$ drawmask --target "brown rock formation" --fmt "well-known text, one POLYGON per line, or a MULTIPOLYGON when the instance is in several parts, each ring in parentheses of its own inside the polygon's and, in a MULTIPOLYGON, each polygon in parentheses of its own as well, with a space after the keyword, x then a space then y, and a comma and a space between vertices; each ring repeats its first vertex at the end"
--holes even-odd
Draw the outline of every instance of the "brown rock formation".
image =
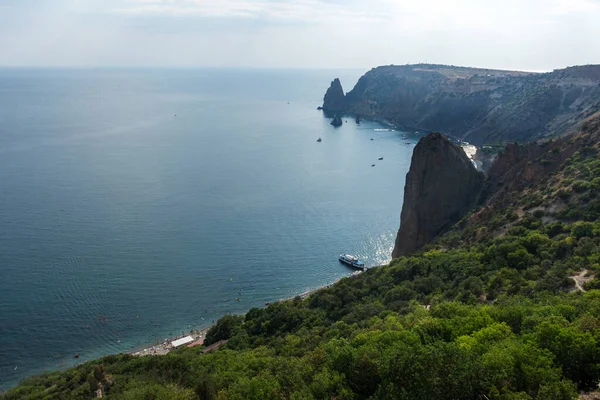
POLYGON ((565 160, 584 147, 595 141, 597 137, 588 137, 584 135, 580 135, 575 138, 567 136, 554 140, 529 143, 523 145, 512 143, 507 145, 503 151, 497 155, 493 164, 487 173, 488 178, 480 194, 479 199, 483 207, 477 213, 472 216, 471 220, 485 220, 495 209, 506 206, 514 192, 522 192, 548 178, 564 164, 565 160))
POLYGON ((484 180, 483 174, 477 171, 462 149, 438 133, 432 133, 420 140, 414 150, 409 171, 406 177, 404 200, 401 216, 401 223, 392 255, 394 258, 405 255, 409 255, 429 242, 437 235, 461 219, 475 204, 484 180))
POLYGON ((497 180, 506 174, 509 170, 513 168, 523 160, 529 157, 530 150, 531 146, 521 146, 516 143, 508 143, 505 148, 498 156, 489 170, 488 174, 492 179, 497 180))

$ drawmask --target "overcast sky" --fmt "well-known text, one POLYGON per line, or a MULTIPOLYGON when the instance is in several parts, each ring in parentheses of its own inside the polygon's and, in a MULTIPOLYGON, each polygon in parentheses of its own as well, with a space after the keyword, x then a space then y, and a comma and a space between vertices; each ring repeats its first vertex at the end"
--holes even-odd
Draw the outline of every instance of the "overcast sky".
POLYGON ((0 65, 17 66, 214 66, 324 68, 369 68, 376 65, 424 62, 540 71, 580 64, 600 63, 600 0, 267 0, 0 0, 0 65))

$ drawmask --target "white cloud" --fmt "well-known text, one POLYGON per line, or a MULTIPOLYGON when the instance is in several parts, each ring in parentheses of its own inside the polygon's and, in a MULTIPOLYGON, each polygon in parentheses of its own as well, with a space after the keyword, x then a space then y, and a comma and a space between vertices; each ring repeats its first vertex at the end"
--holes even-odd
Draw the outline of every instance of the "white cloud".
POLYGON ((308 23, 342 20, 359 22, 376 19, 384 19, 388 17, 385 12, 377 12, 359 4, 350 2, 346 4, 334 3, 322 0, 128 0, 123 6, 113 9, 114 12, 131 15, 178 16, 191 16, 213 18, 255 18, 285 22, 286 21, 300 21, 308 23))
POLYGON ((600 10, 600 3, 596 0, 550 0, 544 3, 549 14, 561 16, 572 14, 589 13, 598 13, 600 10))
POLYGON ((208 17, 247 17, 252 15, 251 8, 249 2, 243 1, 209 1, 179 0, 129 0, 121 7, 112 10, 119 13, 134 14, 171 15, 171 16, 188 15, 198 15, 208 17))
MULTIPOLYGON (((120 5, 112 9, 113 12, 134 16, 190 17, 254 19, 280 23, 329 24, 344 23, 348 24, 355 23, 358 30, 363 30, 360 24, 381 24, 386 31, 391 27, 398 32, 465 31, 470 30, 491 31, 536 29, 537 26, 560 23, 566 19, 589 15, 600 16, 600 2, 596 0, 458 0, 373 0, 365 1, 353 0, 343 1, 321 0, 120 0, 120 5)), ((371 31, 376 32, 379 26, 373 25, 371 31)))
POLYGON ((175 65, 285 67, 369 67, 382 64, 416 62, 431 62, 519 69, 546 70, 577 64, 600 63, 600 48, 593 45, 593 38, 600 37, 600 0, 242 0, 14 0, 8 12, 0 12, 0 63, 16 65, 56 64, 71 65, 175 65))

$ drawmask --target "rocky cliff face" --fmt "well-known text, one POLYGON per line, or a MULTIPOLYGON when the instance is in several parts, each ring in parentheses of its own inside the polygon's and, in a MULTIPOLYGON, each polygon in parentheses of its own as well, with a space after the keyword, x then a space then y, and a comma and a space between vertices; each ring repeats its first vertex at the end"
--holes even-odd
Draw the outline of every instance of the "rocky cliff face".
POLYGON ((547 136, 555 136, 567 132, 573 125, 600 110, 600 65, 573 67, 544 74, 423 64, 400 66, 386 66, 374 68, 361 77, 354 88, 342 99, 341 84, 334 82, 328 91, 335 100, 326 105, 334 107, 336 112, 344 111, 361 116, 383 118, 403 127, 442 132, 478 145, 513 141, 524 142, 547 136))
POLYGON ((484 180, 483 174, 477 171, 462 149, 438 133, 432 133, 420 140, 414 150, 410 168, 406 178, 404 201, 401 214, 401 222, 392 256, 397 257, 410 254, 429 242, 437 235, 461 219, 475 204, 484 180))
POLYGON ((332 82, 324 97, 323 109, 324 111, 337 112, 344 111, 347 107, 345 95, 340 81, 337 77, 332 82))

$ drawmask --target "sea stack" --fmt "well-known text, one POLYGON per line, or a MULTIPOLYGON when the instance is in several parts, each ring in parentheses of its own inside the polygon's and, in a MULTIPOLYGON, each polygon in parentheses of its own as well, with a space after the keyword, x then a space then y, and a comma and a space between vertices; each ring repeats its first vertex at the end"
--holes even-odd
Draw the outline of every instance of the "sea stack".
POLYGON ((336 115, 331 122, 331 125, 335 126, 333 127, 338 127, 342 125, 343 123, 342 118, 338 116, 340 115, 336 115))
POLYGON ((337 78, 335 78, 326 92, 324 98, 324 102, 322 108, 324 111, 337 112, 344 111, 346 107, 346 99, 340 80, 337 78))
POLYGON ((410 169, 407 174, 404 192, 404 201, 401 214, 401 222, 392 256, 394 258, 411 254, 429 242, 436 236, 456 223, 470 210, 475 206, 478 195, 481 190, 484 179, 483 174, 477 171, 463 150, 439 133, 432 133, 421 139, 413 151, 410 169))

